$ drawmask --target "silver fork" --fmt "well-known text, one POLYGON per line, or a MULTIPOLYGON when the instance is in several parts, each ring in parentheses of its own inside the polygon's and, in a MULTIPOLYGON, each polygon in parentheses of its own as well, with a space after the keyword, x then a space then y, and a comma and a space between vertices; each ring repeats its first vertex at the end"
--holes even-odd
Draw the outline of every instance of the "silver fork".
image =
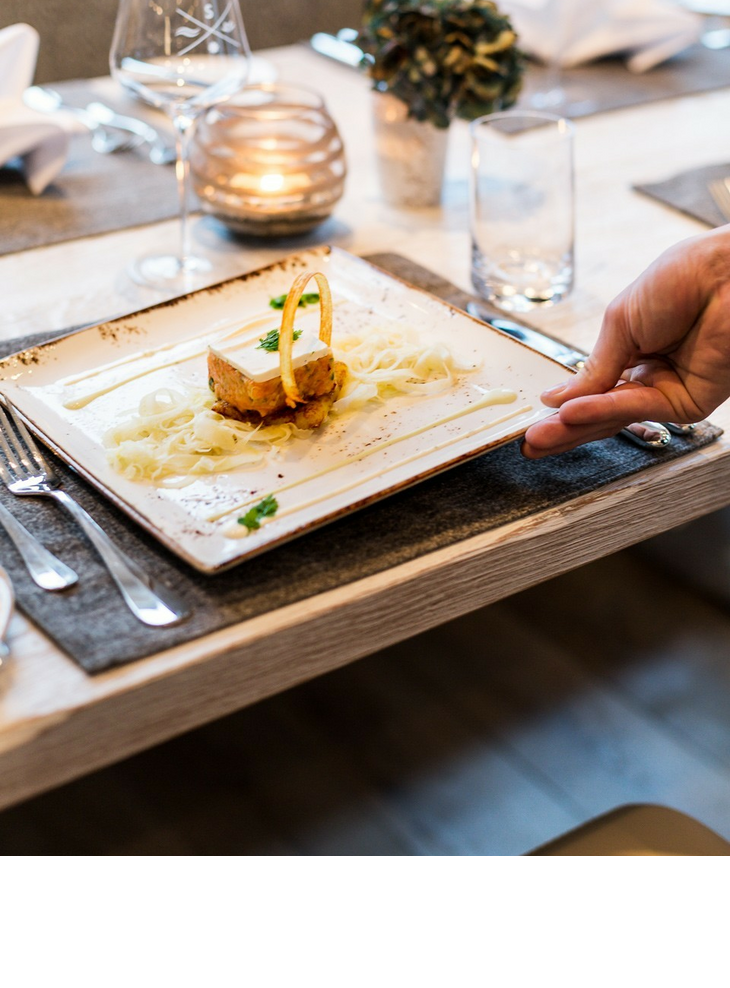
POLYGON ((177 155, 175 146, 169 146, 152 126, 143 120, 118 113, 104 104, 97 102, 91 102, 84 111, 101 124, 129 132, 137 140, 137 144, 143 143, 149 147, 148 155, 151 161, 156 164, 170 164, 176 160, 177 155))
MULTIPOLYGON (((33 581, 44 590, 54 591, 64 589, 76 583, 78 579, 77 574, 48 550, 0 503, 0 521, 19 552, 33 581)), ((10 479, 6 469, 0 459, 0 475, 7 485, 10 479)))
POLYGON ((184 608, 169 589, 156 586, 155 581, 121 551, 83 508, 59 487, 60 482, 43 456, 11 401, 3 395, 4 410, 0 405, 0 450, 5 460, 5 467, 1 474, 9 490, 15 495, 47 496, 53 498, 67 510, 89 539, 101 557, 127 605, 138 620, 147 625, 156 626, 170 625, 181 621, 186 615, 184 608))
POLYGON ((713 181, 708 184, 708 188, 713 199, 725 220, 730 221, 730 177, 713 181))
POLYGON ((104 131, 98 130, 93 133, 91 141, 92 148, 99 153, 104 154, 120 153, 137 148, 143 143, 143 138, 139 135, 119 133, 114 136, 104 131))
POLYGON ((52 113, 59 109, 71 114, 81 121, 89 130, 92 136, 91 141, 94 150, 102 154, 118 153, 137 148, 143 143, 145 137, 128 127, 113 126, 113 133, 89 110, 64 103, 60 94, 55 90, 40 86, 30 86, 23 94, 23 101, 33 109, 43 113, 52 113))

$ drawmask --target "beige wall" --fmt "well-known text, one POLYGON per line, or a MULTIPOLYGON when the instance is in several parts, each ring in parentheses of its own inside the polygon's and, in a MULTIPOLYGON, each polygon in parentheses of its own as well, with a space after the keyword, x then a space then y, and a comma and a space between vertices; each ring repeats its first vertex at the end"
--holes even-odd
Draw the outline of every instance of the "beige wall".
MULTIPOLYGON (((35 82, 40 83, 78 77, 102 75, 108 73, 108 54, 118 0, 0 0, 0 28, 21 21, 32 24, 42 35, 35 82)), ((334 31, 345 26, 358 26, 362 0, 240 0, 251 45, 255 49, 277 46, 307 38, 316 30, 334 31)))

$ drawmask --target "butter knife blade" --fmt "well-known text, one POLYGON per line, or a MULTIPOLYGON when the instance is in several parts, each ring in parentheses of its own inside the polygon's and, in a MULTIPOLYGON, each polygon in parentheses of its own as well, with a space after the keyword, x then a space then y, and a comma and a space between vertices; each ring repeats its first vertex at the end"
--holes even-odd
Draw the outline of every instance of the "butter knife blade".
POLYGON ((13 613, 15 600, 14 593, 11 581, 5 570, 0 567, 0 665, 2 665, 2 659, 9 654, 9 648, 6 641, 6 636, 13 613))
MULTIPOLYGON (((475 318, 496 328, 571 369, 578 370, 584 365, 587 354, 569 346, 531 327, 492 313, 487 307, 475 302, 468 302, 466 311, 475 318)), ((619 433, 641 448, 663 449, 672 441, 669 429, 663 424, 649 421, 630 424, 619 433)))

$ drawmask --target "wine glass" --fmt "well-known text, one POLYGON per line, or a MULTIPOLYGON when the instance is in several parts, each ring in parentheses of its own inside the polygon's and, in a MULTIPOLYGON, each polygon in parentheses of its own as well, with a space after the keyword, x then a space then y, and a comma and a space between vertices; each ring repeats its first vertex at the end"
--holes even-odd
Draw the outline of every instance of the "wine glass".
POLYGON ((593 111, 597 104, 577 81, 564 72, 561 59, 564 50, 571 40, 574 20, 571 6, 563 0, 547 0, 542 9, 544 20, 544 28, 550 37, 550 54, 542 59, 544 67, 539 88, 533 91, 528 101, 530 106, 538 110, 556 113, 567 117, 580 116, 593 111))
POLYGON ((168 113, 175 127, 177 156, 176 173, 180 203, 180 254, 149 256, 137 260, 131 273, 136 281, 169 291, 184 292, 205 284, 212 266, 208 260, 190 252, 188 210, 189 140, 196 118, 214 104, 228 99, 242 88, 247 79, 251 57, 238 0, 120 0, 110 55, 111 74, 132 95, 168 113))

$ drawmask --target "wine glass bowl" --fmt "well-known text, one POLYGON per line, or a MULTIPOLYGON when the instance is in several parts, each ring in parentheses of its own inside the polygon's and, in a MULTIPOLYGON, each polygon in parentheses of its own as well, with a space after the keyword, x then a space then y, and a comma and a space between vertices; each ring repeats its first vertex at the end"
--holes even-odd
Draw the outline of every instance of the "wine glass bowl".
POLYGON ((574 5, 561 0, 550 0, 541 5, 539 14, 542 31, 540 50, 536 53, 538 61, 532 68, 528 95, 524 102, 533 109, 557 114, 568 117, 584 115, 595 108, 595 101, 585 87, 572 76, 570 70, 563 66, 564 53, 574 45, 576 38, 576 30, 580 30, 580 24, 575 15, 574 5))
POLYGON ((136 281, 171 291, 187 291, 206 283, 211 266, 207 259, 195 255, 190 251, 187 201, 189 180, 188 149, 191 130, 200 114, 214 105, 230 98, 242 88, 247 80, 251 58, 238 0, 120 0, 110 56, 111 75, 133 96, 167 113, 174 124, 177 150, 176 172, 180 202, 180 244, 178 253, 141 258, 134 265, 132 274, 136 281))

